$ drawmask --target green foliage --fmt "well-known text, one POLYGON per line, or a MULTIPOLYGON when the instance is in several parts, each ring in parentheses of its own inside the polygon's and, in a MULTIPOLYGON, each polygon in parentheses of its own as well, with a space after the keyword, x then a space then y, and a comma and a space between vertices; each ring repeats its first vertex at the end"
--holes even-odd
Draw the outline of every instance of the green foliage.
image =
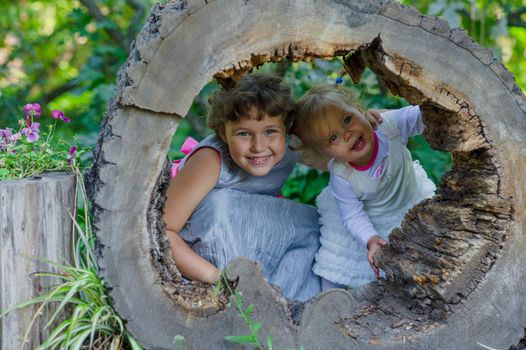
MULTIPOLYGON (((82 135, 81 141, 88 145, 94 145, 99 124, 114 90, 117 71, 128 55, 132 41, 141 27, 147 14, 147 10, 155 0, 138 0, 134 1, 116 0, 72 0, 23 0, 15 2, 0 2, 0 102, 3 112, 0 116, 0 125, 5 124, 6 118, 15 115, 19 104, 25 100, 38 100, 51 109, 60 109, 71 115, 73 111, 79 117, 72 121, 73 128, 82 135), (92 3, 97 10, 98 15, 87 7, 86 3, 92 3)), ((63 129, 60 133, 65 140, 73 139, 74 131, 63 129)))
POLYGON ((78 235, 75 240, 74 265, 67 265, 45 260, 61 272, 54 273, 37 273, 36 276, 46 277, 60 282, 50 290, 30 300, 23 302, 3 311, 0 315, 2 317, 16 310, 32 305, 40 305, 33 319, 26 332, 23 342, 24 344, 27 338, 36 318, 49 303, 59 304, 49 318, 45 328, 49 328, 61 316, 69 317, 55 327, 49 336, 38 348, 42 350, 49 349, 83 349, 87 347, 91 349, 121 349, 142 350, 141 346, 126 329, 123 321, 113 310, 104 281, 97 274, 98 269, 94 247, 95 239, 92 232, 83 180, 80 172, 76 168, 77 181, 84 206, 84 217, 78 217, 74 220, 78 235))
POLYGON ((418 135, 410 138, 408 142, 408 148, 409 148, 413 159, 417 159, 425 170, 430 179, 437 185, 439 184, 443 175, 447 172, 451 170, 452 164, 452 155, 448 152, 438 151, 431 148, 423 136, 418 135))
POLYGON ((329 179, 329 174, 320 170, 310 168, 298 163, 282 188, 281 192, 284 197, 300 202, 314 205, 316 197, 321 191, 321 190, 327 186, 329 179))
POLYGON ((54 143, 54 135, 57 127, 57 123, 63 123, 69 120, 61 111, 52 111, 57 116, 48 126, 47 131, 41 131, 40 124, 36 122, 36 117, 41 118, 40 113, 40 105, 36 104, 29 104, 25 106, 28 110, 26 117, 18 119, 19 130, 6 127, 4 130, 0 129, 0 180, 29 177, 47 171, 58 171, 67 170, 78 161, 80 154, 86 152, 84 148, 77 151, 77 146, 70 148, 61 139, 54 143), (38 109, 33 111, 33 106, 38 109))

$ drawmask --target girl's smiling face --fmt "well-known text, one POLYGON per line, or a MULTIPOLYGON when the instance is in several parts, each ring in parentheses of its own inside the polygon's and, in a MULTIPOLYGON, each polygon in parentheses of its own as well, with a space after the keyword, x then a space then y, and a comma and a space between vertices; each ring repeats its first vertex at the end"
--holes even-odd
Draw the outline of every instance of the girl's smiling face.
POLYGON ((226 121, 225 126, 223 140, 228 146, 231 157, 236 164, 248 173, 254 176, 262 176, 267 175, 274 166, 281 161, 285 154, 286 148, 286 134, 287 130, 281 116, 271 117, 265 114, 261 121, 249 116, 238 121, 226 121))
POLYGON ((374 146, 373 128, 362 113, 357 109, 349 105, 337 105, 332 103, 325 106, 324 120, 319 122, 318 128, 321 148, 327 155, 339 161, 358 166, 367 165, 372 157, 374 146))

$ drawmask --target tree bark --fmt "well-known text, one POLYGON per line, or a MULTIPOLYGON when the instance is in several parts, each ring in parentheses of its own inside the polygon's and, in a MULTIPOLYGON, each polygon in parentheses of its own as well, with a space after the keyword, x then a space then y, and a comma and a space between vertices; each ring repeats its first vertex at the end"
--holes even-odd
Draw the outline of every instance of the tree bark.
MULTIPOLYGON (((128 327, 146 348, 171 349, 174 336, 183 334, 189 348, 231 349, 233 345, 224 341, 224 336, 247 333, 232 308, 228 308, 205 286, 182 281, 172 262, 160 216, 167 182, 166 153, 181 116, 185 116, 194 97, 213 76, 226 84, 265 62, 335 57, 353 51, 354 60, 373 70, 392 92, 422 106, 423 118, 430 132, 425 136, 434 148, 451 151, 454 159, 453 169, 443 180, 436 196, 410 210, 402 225, 391 234, 389 248, 378 258, 388 278, 348 293, 342 289, 322 294, 305 304, 289 303, 261 277, 254 263, 244 260, 234 261, 227 269, 227 276, 236 280, 247 304, 254 304, 253 318, 262 324, 261 339, 272 335, 275 347, 409 349, 447 348, 472 349, 479 343, 503 349, 517 342, 524 333, 526 280, 525 262, 526 198, 526 161, 522 145, 526 137, 526 99, 505 67, 485 48, 478 45, 461 29, 451 29, 441 18, 423 16, 415 10, 390 1, 215 1, 176 2, 156 6, 136 41, 129 58, 119 73, 118 88, 102 126, 92 171, 90 191, 94 205, 96 233, 101 243, 102 273, 109 286, 118 312, 128 320, 128 327)), ((359 78, 359 66, 352 75, 359 78)))

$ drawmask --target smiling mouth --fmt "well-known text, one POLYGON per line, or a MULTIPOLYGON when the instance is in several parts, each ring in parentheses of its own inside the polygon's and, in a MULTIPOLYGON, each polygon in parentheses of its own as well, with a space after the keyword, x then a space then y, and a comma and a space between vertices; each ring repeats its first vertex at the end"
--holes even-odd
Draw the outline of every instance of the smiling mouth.
POLYGON ((255 165, 260 165, 264 164, 269 160, 271 156, 261 156, 257 157, 248 157, 246 158, 250 161, 249 162, 255 165))
POLYGON ((353 151, 360 151, 364 148, 366 143, 365 142, 365 138, 364 140, 363 136, 360 136, 356 142, 353 145, 351 149, 353 151))

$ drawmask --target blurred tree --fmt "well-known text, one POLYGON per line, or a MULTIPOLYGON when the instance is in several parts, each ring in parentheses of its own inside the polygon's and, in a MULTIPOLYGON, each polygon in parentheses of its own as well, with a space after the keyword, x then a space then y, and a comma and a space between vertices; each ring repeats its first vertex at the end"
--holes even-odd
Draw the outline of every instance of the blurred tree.
POLYGON ((66 137, 71 138, 74 129, 85 138, 85 143, 93 145, 99 123, 114 89, 117 71, 128 55, 130 46, 145 20, 147 9, 154 0, 48 0, 34 1, 22 0, 0 3, 0 102, 1 108, 0 125, 7 125, 13 121, 12 117, 20 114, 23 104, 32 101, 39 101, 44 108, 64 110, 66 114, 72 116, 72 127, 66 137))

